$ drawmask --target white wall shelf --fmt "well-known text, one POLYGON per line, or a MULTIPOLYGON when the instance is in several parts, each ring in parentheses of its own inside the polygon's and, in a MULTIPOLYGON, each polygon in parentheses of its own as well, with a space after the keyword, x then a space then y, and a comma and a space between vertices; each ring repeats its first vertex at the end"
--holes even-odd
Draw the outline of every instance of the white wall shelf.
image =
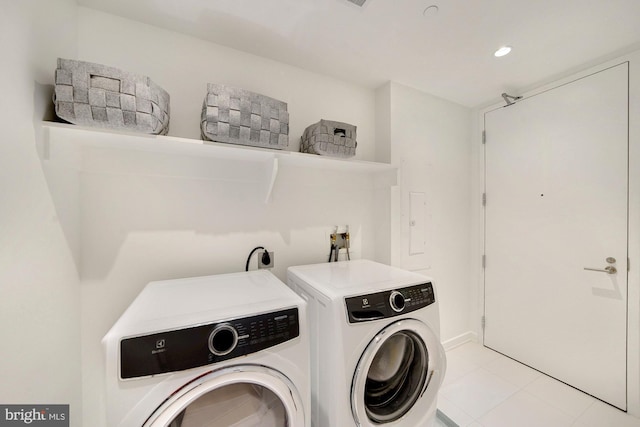
MULTIPOLYGON (((282 150, 275 150, 190 139, 171 136, 150 135, 99 129, 54 122, 43 122, 43 133, 41 153, 43 161, 60 163, 83 172, 145 173, 134 168, 137 166, 128 166, 126 161, 104 161, 88 160, 83 154, 85 149, 96 149, 106 153, 125 152, 140 156, 167 156, 172 159, 183 158, 209 159, 232 161, 236 164, 244 164, 253 171, 253 176, 243 176, 242 180, 259 181, 263 187, 265 203, 269 201, 281 167, 299 167, 333 171, 341 171, 374 175, 378 186, 393 186, 397 184, 397 168, 389 164, 356 160, 334 158, 282 150)), ((171 176, 187 176, 200 179, 239 179, 235 176, 222 176, 229 173, 231 168, 216 168, 210 167, 190 168, 187 174, 184 170, 177 170, 165 161, 165 167, 162 172, 154 172, 171 176)))

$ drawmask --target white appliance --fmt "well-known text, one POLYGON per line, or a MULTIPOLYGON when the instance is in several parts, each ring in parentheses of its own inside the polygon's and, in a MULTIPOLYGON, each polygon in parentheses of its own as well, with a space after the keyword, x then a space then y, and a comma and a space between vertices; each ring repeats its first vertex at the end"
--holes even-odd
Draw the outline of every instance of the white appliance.
POLYGON ((305 302, 267 270, 153 282, 148 284, 102 340, 106 354, 107 393, 106 400, 108 427, 145 427, 308 426, 310 401, 309 378, 309 348, 305 302))
POLYGON ((366 260, 355 260, 342 262, 290 267, 288 271, 287 284, 307 301, 311 347, 311 384, 312 390, 311 425, 317 427, 335 426, 418 427, 429 426, 436 420, 437 394, 445 374, 446 362, 444 350, 439 340, 439 308, 433 281, 422 275, 366 260))

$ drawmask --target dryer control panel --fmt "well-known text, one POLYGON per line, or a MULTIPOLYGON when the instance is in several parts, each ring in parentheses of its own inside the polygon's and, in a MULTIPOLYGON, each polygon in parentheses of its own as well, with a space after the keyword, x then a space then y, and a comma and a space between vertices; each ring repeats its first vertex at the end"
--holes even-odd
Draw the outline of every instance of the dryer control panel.
POLYGON ((435 297, 432 282, 426 282, 426 283, 385 291, 351 297, 345 298, 348 319, 350 323, 356 323, 392 317, 402 314, 408 313, 429 306, 435 302, 435 297))
POLYGON ((211 364, 260 351, 295 338, 299 336, 299 315, 297 307, 253 316, 203 324, 187 328, 122 339, 120 343, 120 379, 131 379, 184 370, 211 364))

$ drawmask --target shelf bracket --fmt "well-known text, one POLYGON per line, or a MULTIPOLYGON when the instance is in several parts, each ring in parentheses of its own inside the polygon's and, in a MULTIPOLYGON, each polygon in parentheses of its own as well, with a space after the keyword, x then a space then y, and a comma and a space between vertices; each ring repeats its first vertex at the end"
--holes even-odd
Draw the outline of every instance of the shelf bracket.
POLYGON ((267 204, 270 202, 273 189, 277 178, 279 166, 278 158, 274 156, 266 161, 265 187, 265 196, 264 203, 267 204))

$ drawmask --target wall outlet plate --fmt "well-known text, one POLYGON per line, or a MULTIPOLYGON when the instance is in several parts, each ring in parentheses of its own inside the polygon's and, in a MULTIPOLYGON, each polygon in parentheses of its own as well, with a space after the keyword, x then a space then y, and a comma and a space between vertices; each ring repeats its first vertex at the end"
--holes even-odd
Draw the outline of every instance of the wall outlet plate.
POLYGON ((273 268, 274 266, 274 252, 269 251, 268 253, 270 258, 269 263, 270 264, 265 264, 263 261, 263 257, 264 251, 263 251, 258 254, 258 268, 260 269, 273 268))

